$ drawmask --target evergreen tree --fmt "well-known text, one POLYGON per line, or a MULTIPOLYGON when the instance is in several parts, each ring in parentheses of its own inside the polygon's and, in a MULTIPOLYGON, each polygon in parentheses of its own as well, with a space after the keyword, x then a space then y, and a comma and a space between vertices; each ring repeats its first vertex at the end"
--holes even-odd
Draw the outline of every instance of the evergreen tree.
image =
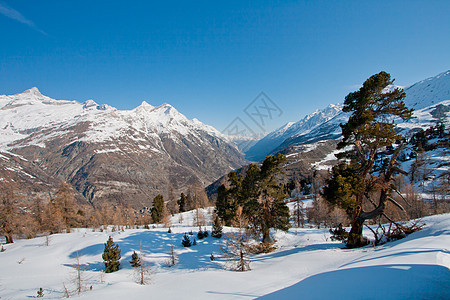
POLYGON ((177 202, 177 203, 179 207, 179 212, 181 213, 187 211, 185 210, 186 206, 186 200, 187 198, 185 194, 183 193, 181 193, 180 198, 177 202))
POLYGON ((121 250, 119 248, 118 244, 114 243, 112 238, 111 235, 105 244, 104 243, 105 247, 104 252, 102 256, 105 266, 105 273, 109 273, 114 272, 119 270, 120 263, 119 261, 121 257, 120 252, 121 254, 121 250))
POLYGON ((206 231, 206 227, 204 231, 203 230, 203 235, 205 238, 209 236, 209 234, 207 230, 206 231))
POLYGON ((347 242, 347 247, 358 247, 366 244, 362 234, 363 225, 365 220, 372 219, 384 214, 387 201, 391 201, 398 207, 403 208, 391 197, 391 193, 394 188, 393 176, 399 173, 406 174, 397 165, 397 158, 403 149, 403 144, 398 145, 391 155, 388 162, 381 167, 379 171, 374 172, 375 161, 378 153, 385 147, 393 148, 395 142, 403 139, 396 130, 392 118, 397 117, 405 120, 411 117, 412 111, 407 108, 403 101, 405 94, 401 89, 387 90, 386 88, 393 83, 388 73, 381 72, 368 78, 359 90, 348 94, 345 99, 343 111, 351 114, 347 123, 341 125, 343 140, 339 143, 338 148, 350 146, 352 150, 343 153, 347 160, 336 166, 332 170, 331 178, 327 180, 324 188, 323 195, 326 200, 345 209, 352 219, 352 227, 347 242), (365 212, 363 208, 364 201, 374 206, 374 210, 365 212))
POLYGON ((287 196, 283 185, 278 183, 275 176, 281 171, 281 167, 286 161, 285 155, 279 154, 276 156, 267 156, 261 166, 254 164, 250 164, 246 172, 245 176, 239 175, 234 172, 229 173, 228 177, 230 185, 228 190, 222 184, 220 191, 224 198, 221 200, 222 204, 217 209, 217 213, 225 222, 230 221, 236 216, 237 206, 242 206, 244 215, 255 230, 262 234, 262 243, 269 243, 274 242, 270 236, 270 228, 273 228, 287 231, 289 227, 289 210, 284 201, 287 196))
MULTIPOLYGON (((217 214, 220 218, 227 226, 231 226, 232 220, 234 219, 238 205, 238 199, 231 197, 231 191, 227 189, 224 185, 220 185, 217 191, 216 210, 217 214)), ((228 174, 228 180, 233 183, 235 183, 235 190, 239 187, 238 183, 242 180, 242 176, 240 176, 234 171, 228 174)))
POLYGON ((185 247, 189 247, 193 245, 192 244, 190 240, 190 239, 187 234, 185 234, 182 241, 182 245, 185 247))
POLYGON ((198 233, 197 234, 197 238, 199 239, 203 239, 204 238, 204 234, 200 226, 198 233))
POLYGON ((220 219, 216 214, 214 221, 214 223, 212 231, 211 236, 217 238, 221 238, 222 234, 222 225, 220 221, 220 219))
POLYGON ((158 223, 161 222, 164 216, 164 212, 165 208, 164 200, 162 195, 157 195, 153 200, 153 206, 151 209, 151 215, 154 223, 158 223))
POLYGON ((131 266, 135 268, 138 267, 140 267, 142 265, 142 261, 140 255, 134 251, 133 250, 132 259, 130 262, 131 266))

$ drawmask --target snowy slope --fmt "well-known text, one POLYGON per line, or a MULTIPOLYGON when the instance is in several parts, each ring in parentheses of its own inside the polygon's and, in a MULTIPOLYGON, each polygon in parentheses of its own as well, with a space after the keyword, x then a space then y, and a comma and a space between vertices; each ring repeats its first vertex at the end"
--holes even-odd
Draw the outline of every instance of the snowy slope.
POLYGON ((131 110, 122 111, 107 105, 99 105, 91 100, 81 103, 76 101, 56 100, 42 95, 36 87, 16 95, 0 95, 0 152, 8 151, 26 158, 50 176, 70 183, 89 201, 111 201, 127 203, 137 208, 151 205, 151 201, 158 193, 168 198, 170 188, 175 196, 194 186, 202 186, 211 182, 230 171, 247 163, 235 144, 229 138, 210 126, 204 124, 196 119, 190 120, 169 104, 165 104, 155 107, 144 101, 141 105, 131 110))
POLYGON ((412 85, 404 90, 406 93, 405 103, 408 107, 413 108, 417 110, 436 104, 444 100, 450 100, 450 70, 438 75, 421 81, 412 85))
MULTIPOLYGON (((71 291, 73 286, 75 256, 79 255, 86 287, 91 289, 74 298, 86 299, 145 299, 150 296, 157 299, 252 299, 266 295, 266 299, 375 299, 448 299, 450 295, 448 287, 450 283, 450 214, 424 218, 426 227, 404 239, 377 247, 367 247, 359 249, 342 249, 342 244, 330 241, 328 229, 291 229, 288 233, 276 232, 277 248, 273 253, 251 256, 251 271, 241 273, 224 270, 225 260, 220 251, 220 240, 209 237, 198 241, 197 246, 182 248, 181 239, 185 232, 196 231, 198 227, 192 227, 194 214, 186 211, 183 215, 183 224, 178 224, 179 216, 172 217, 173 233, 169 234, 167 228, 137 229, 111 232, 111 228, 103 232, 81 229, 68 234, 51 235, 49 246, 45 246, 45 237, 17 241, 13 244, 4 245, 6 252, 0 252, 0 297, 7 299, 24 299, 36 296, 37 290, 42 286, 46 299, 57 299, 63 296, 63 283, 71 291), (140 286, 134 282, 132 269, 129 263, 133 250, 138 250, 140 244, 152 271, 150 285, 140 286), (121 268, 118 272, 107 274, 100 272, 103 268, 101 254, 108 236, 112 236, 122 251, 121 268), (166 266, 169 248, 173 243, 179 262, 173 267, 166 266), (209 259, 211 253, 217 258, 214 262, 209 259), (357 285, 348 290, 351 281, 357 285)), ((207 215, 212 211, 202 210, 207 215)))
POLYGON ((342 108, 341 104, 334 105, 332 104, 324 109, 313 112, 297 122, 290 122, 277 129, 270 133, 260 140, 246 152, 246 158, 252 160, 260 161, 269 153, 268 151, 272 150, 278 147, 286 140, 294 136, 301 134, 306 134, 310 132, 315 128, 331 119, 341 112, 342 108))
MULTIPOLYGON (((299 121, 295 123, 289 123, 282 127, 268 134, 267 136, 246 152, 247 158, 252 159, 263 159, 265 155, 277 153, 292 145, 312 143, 323 140, 340 138, 341 134, 340 124, 345 123, 348 119, 348 115, 342 112, 342 105, 329 105, 325 110, 319 110, 299 121)), ((436 120, 430 113, 439 104, 448 106, 450 98, 450 71, 446 71, 434 77, 424 80, 404 89, 406 96, 404 101, 408 107, 415 110, 414 115, 412 120, 407 122, 398 122, 403 129, 428 128, 430 124, 435 124, 436 120)), ((448 113, 445 122, 449 122, 450 115, 448 113)), ((391 88, 399 86, 391 86, 391 88)))
MULTIPOLYGON (((32 132, 50 130, 52 135, 64 134, 67 129, 78 123, 89 122, 89 129, 79 140, 89 142, 102 142, 115 139, 127 133, 130 129, 145 133, 150 137, 156 138, 155 134, 166 133, 173 137, 177 134, 186 135, 191 134, 195 136, 201 131, 220 138, 226 137, 212 127, 204 124, 196 119, 190 120, 180 113, 173 107, 166 103, 160 106, 155 107, 145 102, 133 110, 121 111, 107 105, 97 105, 92 99, 82 103, 75 101, 55 100, 42 95, 36 87, 19 94, 9 96, 0 94, 0 147, 7 148, 14 148, 10 143, 29 137, 32 132)), ((37 138, 30 139, 27 143, 46 147, 42 142, 45 137, 37 138)))

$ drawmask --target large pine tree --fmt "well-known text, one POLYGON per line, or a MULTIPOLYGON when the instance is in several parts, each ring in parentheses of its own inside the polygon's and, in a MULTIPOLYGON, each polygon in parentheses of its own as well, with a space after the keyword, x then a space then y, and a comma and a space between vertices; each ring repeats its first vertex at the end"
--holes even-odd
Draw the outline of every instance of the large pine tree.
POLYGON ((222 217, 226 224, 235 218, 238 206, 242 206, 244 214, 252 226, 258 233, 262 234, 262 243, 269 243, 274 242, 270 236, 270 228, 274 228, 286 231, 289 227, 289 210, 283 200, 288 196, 284 192, 283 185, 277 182, 276 175, 280 173, 281 167, 286 161, 285 155, 278 154, 277 156, 267 156, 260 167, 256 164, 249 164, 245 176, 239 175, 235 172, 229 173, 228 177, 230 185, 229 189, 222 185, 219 189, 217 214, 222 217))
POLYGON ((402 90, 390 88, 393 82, 389 73, 381 72, 368 78, 360 89, 347 95, 345 99, 343 111, 351 114, 346 124, 341 125, 343 138, 337 148, 351 149, 344 154, 345 160, 332 169, 331 178, 327 180, 323 195, 326 200, 345 209, 352 219, 352 226, 347 243, 347 247, 358 247, 365 244, 362 234, 364 221, 383 215, 387 201, 392 201, 396 206, 401 207, 390 195, 395 188, 393 184, 393 175, 405 172, 398 167, 397 158, 403 149, 402 138, 397 132, 393 121, 395 117, 405 120, 411 117, 412 111, 407 108, 403 101, 405 94, 402 90), (375 172, 374 167, 377 155, 387 147, 394 149, 390 155, 388 160, 381 169, 375 172), (372 209, 364 212, 363 203, 370 203, 372 209))
POLYGON ((114 244, 112 237, 110 236, 106 243, 103 245, 105 245, 104 252, 102 256, 105 266, 105 273, 109 273, 114 272, 119 270, 120 262, 121 254, 120 256, 121 251, 119 248, 118 244, 114 244))

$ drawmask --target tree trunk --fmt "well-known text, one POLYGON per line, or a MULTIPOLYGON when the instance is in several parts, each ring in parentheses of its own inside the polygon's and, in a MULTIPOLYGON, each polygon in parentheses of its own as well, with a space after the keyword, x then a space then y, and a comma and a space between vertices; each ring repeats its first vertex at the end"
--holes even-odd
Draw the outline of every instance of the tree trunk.
POLYGON ((5 235, 6 240, 6 244, 9 244, 14 242, 13 239, 12 235, 10 233, 9 235, 5 235))
POLYGON ((270 235, 270 229, 268 228, 264 228, 262 231, 263 237, 262 242, 268 244, 270 244, 274 242, 274 241, 270 235))
POLYGON ((368 244, 368 242, 363 236, 363 228, 365 220, 373 219, 383 214, 387 201, 388 195, 386 190, 382 190, 380 194, 380 198, 378 206, 370 212, 363 212, 361 206, 359 206, 356 208, 354 217, 352 221, 352 226, 347 243, 347 248, 355 248, 364 246, 368 244))
POLYGON ((361 208, 358 206, 355 212, 354 218, 353 218, 352 222, 352 226, 349 235, 347 243, 347 247, 350 248, 355 248, 364 246, 363 229, 363 224, 365 220, 360 217, 361 212, 361 208))

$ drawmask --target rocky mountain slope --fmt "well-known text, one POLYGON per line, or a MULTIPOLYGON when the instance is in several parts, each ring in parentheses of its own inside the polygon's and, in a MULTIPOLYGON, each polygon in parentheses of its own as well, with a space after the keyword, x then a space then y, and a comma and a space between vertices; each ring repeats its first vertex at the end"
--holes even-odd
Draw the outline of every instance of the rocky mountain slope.
MULTIPOLYGON (((315 173, 326 173, 337 161, 336 155, 343 151, 336 148, 341 132, 340 124, 347 122, 349 116, 342 111, 342 105, 331 105, 323 110, 319 110, 295 123, 289 123, 269 134, 246 152, 247 156, 251 159, 262 161, 266 155, 281 153, 286 155, 287 163, 284 168, 284 179, 286 183, 290 180, 299 181, 315 173)), ((439 123, 445 124, 447 137, 441 138, 430 138, 428 149, 424 155, 426 164, 424 168, 430 171, 426 177, 432 180, 442 178, 443 174, 450 174, 450 145, 448 129, 450 125, 450 70, 436 76, 419 82, 404 89, 406 93, 405 102, 407 106, 415 109, 413 117, 406 122, 395 120, 399 128, 408 139, 414 134, 422 130, 426 130, 439 123)), ((403 169, 409 171, 416 155, 413 144, 408 146, 403 159, 403 169)), ((218 186, 226 182, 227 178, 223 177, 212 184, 207 189, 208 194, 214 198, 218 186)), ((421 190, 425 190, 424 183, 419 180, 413 183, 421 186, 421 190)))
POLYGON ((324 109, 316 111, 297 122, 290 122, 277 129, 270 133, 260 140, 246 152, 246 158, 250 160, 261 161, 270 151, 280 147, 281 149, 286 147, 282 146, 285 141, 295 136, 310 133, 319 125, 325 123, 339 114, 342 110, 342 105, 340 104, 334 105, 332 104, 324 109))
MULTIPOLYGON (((287 125, 287 130, 283 128, 276 130, 269 134, 246 152, 250 159, 253 158, 263 159, 266 155, 280 152, 285 153, 289 153, 292 146, 315 143, 321 141, 336 139, 341 136, 341 129, 339 125, 348 121, 348 116, 342 110, 342 105, 332 105, 323 110, 319 110, 301 120, 294 124, 300 124, 303 126, 298 126, 298 130, 289 130, 293 125, 287 125), (308 123, 308 127, 302 125, 308 123)), ((443 122, 450 125, 449 115, 445 111, 449 105, 450 93, 450 71, 446 71, 434 77, 426 79, 404 89, 406 95, 405 102, 408 107, 415 109, 414 116, 409 122, 397 122, 403 130, 414 132, 419 128, 427 128, 439 121, 443 122), (439 116, 434 111, 441 110, 445 110, 439 116)))
POLYGON ((212 127, 206 125, 195 119, 190 120, 168 104, 155 107, 145 102, 133 110, 122 111, 106 105, 97 105, 92 99, 82 103, 75 101, 55 100, 42 95, 36 87, 18 95, 0 96, 0 151, 8 151, 20 156, 50 177, 69 182, 89 201, 93 203, 104 201, 129 204, 135 207, 149 206, 154 196, 161 192, 164 196, 175 195, 192 187, 204 186, 231 170, 241 166, 247 162, 233 143, 228 142, 227 138, 212 127))

